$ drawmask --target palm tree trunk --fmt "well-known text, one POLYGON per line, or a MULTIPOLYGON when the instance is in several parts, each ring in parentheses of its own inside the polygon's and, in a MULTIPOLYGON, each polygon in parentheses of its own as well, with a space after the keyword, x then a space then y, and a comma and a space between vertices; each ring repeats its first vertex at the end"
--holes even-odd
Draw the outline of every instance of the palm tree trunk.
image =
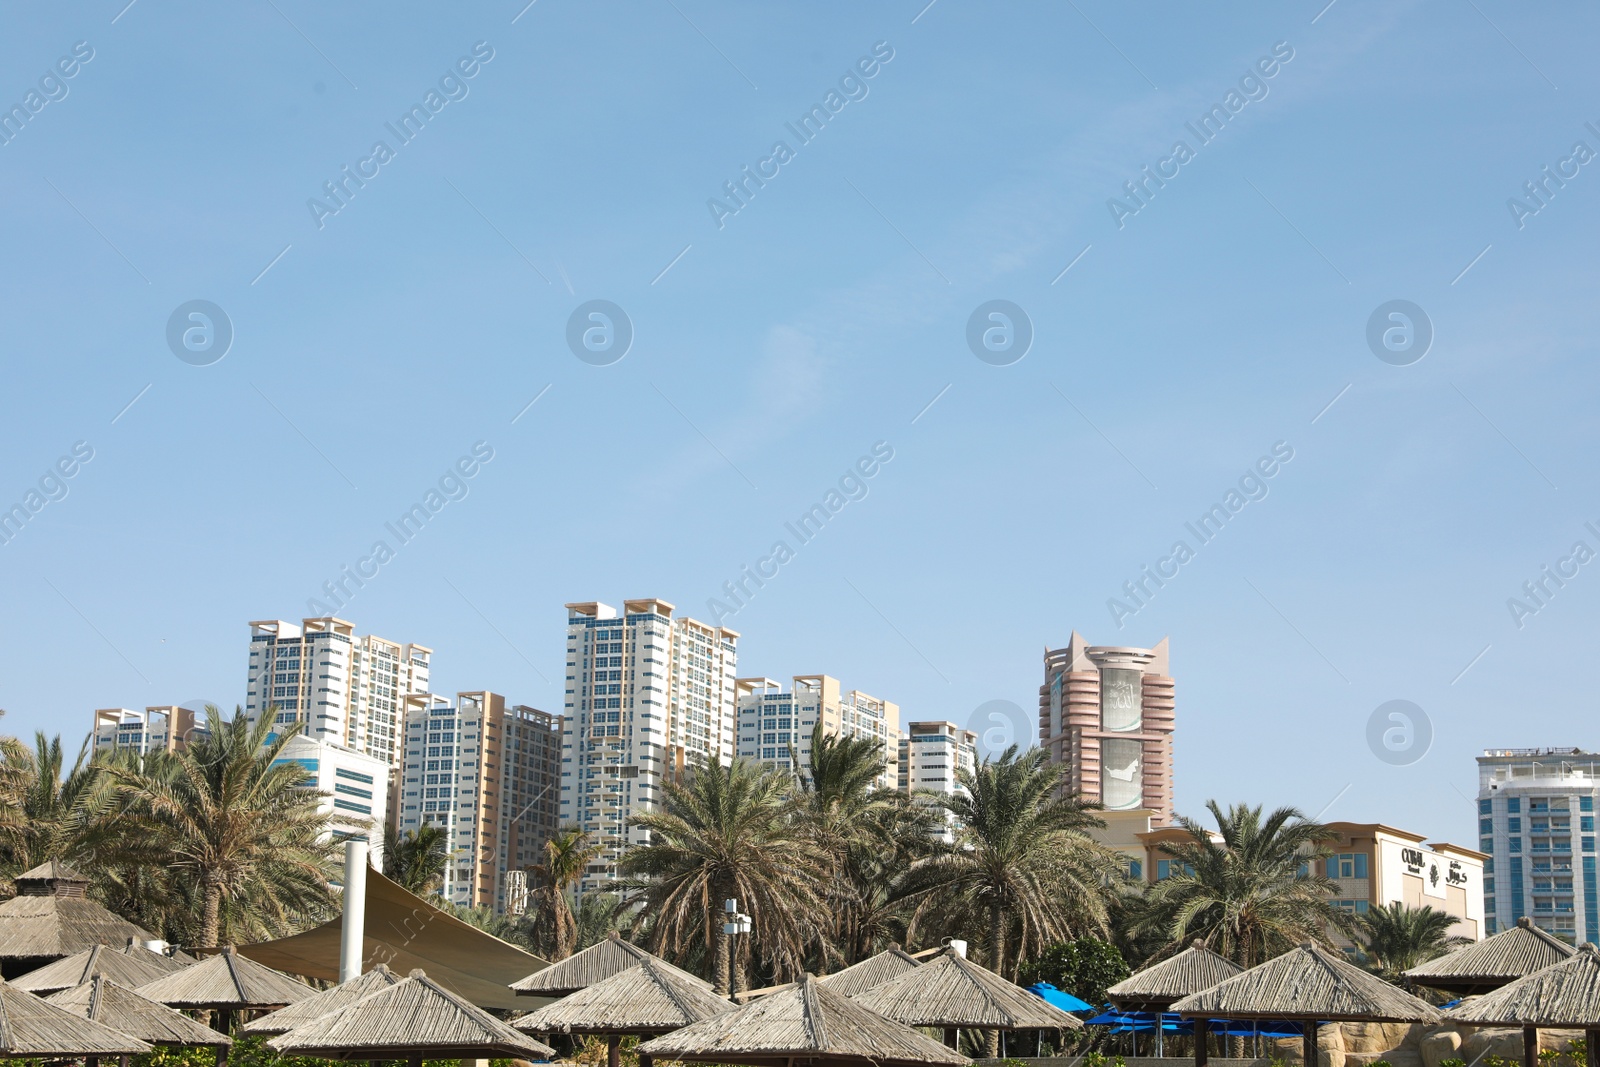
POLYGON ((727 944, 728 938, 722 931, 720 898, 715 909, 712 913, 709 925, 710 941, 708 948, 713 958, 713 978, 714 991, 719 995, 728 996, 730 975, 727 944))
POLYGON ((216 948, 220 932, 220 905, 221 889, 210 876, 204 876, 203 881, 203 913, 200 934, 201 948, 216 948))
MULTIPOLYGON (((995 974, 1003 974, 1004 960, 1003 927, 1001 910, 998 902, 990 904, 991 966, 995 974)), ((995 1030, 985 1031, 985 1057, 991 1059, 997 1058, 999 1054, 999 1032, 995 1030)))

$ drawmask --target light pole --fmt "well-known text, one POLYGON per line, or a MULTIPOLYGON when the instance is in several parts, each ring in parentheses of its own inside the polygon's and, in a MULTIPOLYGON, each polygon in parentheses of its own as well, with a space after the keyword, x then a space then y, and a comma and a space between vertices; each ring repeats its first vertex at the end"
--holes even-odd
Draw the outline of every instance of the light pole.
POLYGON ((724 910, 727 920, 723 923, 722 931, 726 940, 729 980, 729 999, 735 1002, 738 989, 736 941, 736 935, 743 934, 748 935, 751 931, 751 916, 739 912, 737 898, 729 898, 724 901, 724 910))

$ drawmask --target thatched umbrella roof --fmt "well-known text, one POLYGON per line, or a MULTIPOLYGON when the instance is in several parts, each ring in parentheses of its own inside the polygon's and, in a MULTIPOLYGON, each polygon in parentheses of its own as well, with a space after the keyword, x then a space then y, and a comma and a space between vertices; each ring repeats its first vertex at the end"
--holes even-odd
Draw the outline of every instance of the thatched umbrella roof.
POLYGON ((950 949, 924 963, 854 997, 856 1003, 872 1011, 909 1026, 998 1030, 1041 1029, 1081 1029, 1083 1024, 1076 1018, 950 949))
POLYGON ((1184 997, 1171 1005, 1171 1010, 1186 1016, 1331 1021, 1439 1022, 1441 1015, 1433 1006, 1309 942, 1204 991, 1184 997))
POLYGON ((710 990, 711 986, 703 980, 664 961, 641 948, 621 939, 619 934, 613 930, 607 938, 592 946, 509 985, 517 995, 542 996, 563 996, 588 987, 616 974, 636 967, 643 959, 655 961, 677 972, 679 976, 710 990))
POLYGON ((823 1065, 889 1067, 918 1067, 929 1064, 964 1067, 970 1060, 910 1028, 879 1016, 806 974, 793 988, 765 996, 741 1007, 639 1045, 640 1055, 663 1059, 747 1065, 751 1067, 819 1067, 823 1065))
POLYGON ((417 968, 407 978, 266 1042, 277 1053, 339 1060, 404 1059, 465 1059, 499 1057, 554 1058, 553 1049, 515 1030, 470 1002, 438 985, 417 968))
POLYGON ((72 1013, 153 1045, 231 1046, 232 1042, 226 1035, 202 1025, 177 1011, 144 997, 104 975, 95 973, 89 981, 46 998, 47 1002, 72 1013))
POLYGON ((384 964, 380 963, 358 977, 312 995, 295 1003, 271 1012, 239 1027, 239 1034, 273 1036, 287 1032, 355 1002, 370 994, 400 983, 402 979, 384 964))
POLYGON ((219 953, 179 971, 136 988, 140 995, 171 1007, 187 1009, 276 1009, 310 997, 316 991, 291 977, 236 954, 230 946, 219 953))
POLYGON ((156 940, 155 935, 119 917, 85 895, 89 879, 54 859, 15 877, 18 895, 0 904, 0 960, 36 960, 41 963, 85 951, 100 943, 125 944, 130 938, 139 941, 156 940))
POLYGON ((819 981, 832 990, 849 997, 853 997, 904 973, 922 966, 921 962, 901 949, 897 944, 879 953, 835 973, 819 977, 819 981))
POLYGON ((1107 994, 1112 1003, 1124 1010, 1160 1010, 1184 997, 1209 989, 1223 981, 1243 972, 1243 968, 1205 946, 1203 942, 1196 940, 1188 948, 1162 961, 1145 968, 1107 989, 1107 994))
POLYGON ((1505 1026, 1595 1028, 1600 1025, 1600 953, 1593 944, 1586 942, 1569 958, 1465 1003, 1447 1013, 1447 1019, 1476 1026, 1505 1026))
POLYGON ((702 982, 684 981, 683 972, 647 958, 631 969, 619 973, 510 1022, 513 1027, 527 1033, 601 1034, 612 1035, 667 1033, 734 1009, 735 1005, 711 992, 702 982))
POLYGON ((90 1021, 47 1002, 40 998, 0 980, 0 1057, 92 1057, 140 1054, 151 1051, 151 1045, 96 1022, 90 1021))
POLYGON ((185 968, 185 964, 130 942, 124 947, 115 949, 102 944, 52 962, 12 980, 12 984, 27 991, 43 996, 81 985, 97 974, 102 974, 130 990, 185 968))
POLYGON ((1512 927, 1487 939, 1470 945, 1407 970, 1405 976, 1419 984, 1463 995, 1485 993, 1570 958, 1576 950, 1572 946, 1536 926, 1524 916, 1512 927))

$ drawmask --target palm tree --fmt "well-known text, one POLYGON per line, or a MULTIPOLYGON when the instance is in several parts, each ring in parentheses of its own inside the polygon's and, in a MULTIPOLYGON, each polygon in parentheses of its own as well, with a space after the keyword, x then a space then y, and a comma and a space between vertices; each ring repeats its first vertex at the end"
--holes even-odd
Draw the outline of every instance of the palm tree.
MULTIPOLYGON (((720 934, 724 899, 735 898, 752 915, 754 942, 780 979, 796 974, 803 966, 805 948, 817 931, 822 902, 818 886, 825 855, 802 829, 787 796, 789 776, 775 768, 736 758, 727 766, 699 756, 684 781, 667 781, 661 807, 632 818, 632 826, 648 831, 650 842, 631 849, 622 860, 627 887, 636 890, 654 921, 652 939, 657 951, 682 960, 695 951, 711 955, 717 988, 728 990, 729 968, 720 934)), ((749 954, 748 938, 740 952, 749 954)))
POLYGON ((1077 798, 1057 795, 1061 771, 1039 747, 1020 753, 1014 744, 997 759, 987 759, 975 769, 959 768, 956 775, 963 792, 938 797, 939 804, 957 823, 955 843, 918 865, 911 878, 924 902, 922 912, 960 910, 985 916, 989 966, 998 973, 1015 974, 1017 961, 1046 944, 1090 933, 1107 934, 1112 887, 1120 877, 1124 861, 1090 837, 1089 831, 1104 824, 1077 798), (1006 952, 1013 937, 1018 943, 1018 953, 1006 952))
POLYGON ((1379 972, 1395 981, 1403 972, 1469 943, 1471 939, 1449 933, 1457 918, 1427 906, 1415 907, 1400 903, 1373 907, 1358 919, 1364 949, 1377 965, 1379 972))
MULTIPOLYGON (((1036 747, 1020 754, 1014 744, 997 759, 987 759, 975 769, 959 768, 956 776, 963 792, 939 797, 939 804, 957 820, 958 828, 953 846, 920 863, 908 876, 913 892, 922 898, 921 911, 957 924, 968 916, 984 916, 989 969, 1015 978, 1017 961, 1040 950, 1044 945, 1089 933, 1108 933, 1109 900, 1126 862, 1090 837, 1089 829, 1105 825, 1077 798, 1058 795, 1061 769, 1048 761, 1046 751, 1036 747), (1010 941, 1016 941, 1017 953, 1007 955, 1010 941)), ((986 1055, 998 1054, 997 1033, 986 1033, 986 1055)))
POLYGON ((578 925, 571 906, 570 893, 586 872, 589 865, 602 855, 604 848, 588 832, 575 825, 562 828, 544 844, 544 862, 532 866, 529 871, 539 883, 533 892, 533 903, 545 921, 544 925, 550 932, 552 960, 565 959, 577 949, 578 925))
POLYGON ((1336 884, 1315 873, 1316 860, 1324 856, 1331 831, 1291 807, 1278 808, 1263 819, 1262 808, 1237 804, 1224 811, 1213 799, 1206 804, 1218 826, 1215 834, 1193 819, 1179 817, 1188 839, 1163 847, 1171 857, 1172 875, 1156 882, 1134 908, 1133 931, 1160 933, 1172 949, 1197 939, 1241 966, 1250 968, 1302 942, 1328 943, 1326 929, 1350 930, 1352 917, 1332 905, 1336 884))
POLYGON ((100 820, 94 836, 98 852, 112 862, 163 872, 185 912, 168 920, 187 943, 211 949, 223 942, 273 936, 331 911, 329 878, 336 875, 333 858, 336 847, 319 807, 322 795, 309 788, 309 775, 299 764, 279 761, 284 747, 300 726, 276 730, 270 711, 252 724, 240 713, 225 721, 215 706, 206 706, 207 731, 178 752, 156 754, 141 766, 110 763, 106 768, 124 810, 100 820))
POLYGON ((13 737, 0 738, 0 875, 9 878, 51 859, 81 859, 88 818, 106 802, 97 764, 88 761, 87 738, 70 769, 66 770, 60 737, 49 738, 39 731, 32 750, 13 737))
POLYGON ((413 830, 401 832, 392 826, 385 828, 383 855, 383 874, 410 892, 419 896, 440 891, 449 861, 448 835, 443 827, 426 823, 413 830))
MULTIPOLYGON (((856 962, 884 946, 900 926, 904 909, 898 890, 900 874, 930 851, 935 822, 927 807, 894 790, 876 788, 886 766, 882 742, 866 737, 850 737, 825 733, 820 719, 811 734, 809 769, 798 774, 798 792, 794 800, 805 831, 829 858, 825 916, 827 928, 818 946, 820 964, 856 962)), ((791 747, 791 760, 799 768, 799 754, 791 747)))

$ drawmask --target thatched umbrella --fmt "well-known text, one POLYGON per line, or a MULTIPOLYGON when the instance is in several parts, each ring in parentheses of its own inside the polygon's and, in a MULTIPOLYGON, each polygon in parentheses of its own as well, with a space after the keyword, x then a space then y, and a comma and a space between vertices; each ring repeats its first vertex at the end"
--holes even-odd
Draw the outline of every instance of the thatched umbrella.
POLYGON ((90 949, 99 943, 125 944, 130 938, 139 941, 155 940, 156 936, 119 917, 85 895, 89 879, 58 861, 54 859, 16 876, 17 896, 0 904, 0 973, 13 978, 57 959, 90 949))
POLYGON ((853 997, 902 974, 921 966, 921 962, 907 953, 897 944, 888 949, 835 973, 819 977, 819 981, 833 991, 853 997))
POLYGON ((325 990, 251 1021, 237 1028, 240 1035, 275 1036, 287 1032, 355 1002, 368 995, 399 983, 402 979, 384 964, 380 963, 358 977, 325 990))
POLYGON ((928 961, 854 997, 855 1002, 876 1013, 909 1026, 945 1028, 947 1041, 953 1045, 956 1032, 960 1027, 993 1031, 1082 1029, 1082 1021, 948 948, 928 961))
POLYGON ((750 1067, 921 1067, 925 1065, 966 1066, 968 1059, 902 1024, 883 1018, 806 974, 793 988, 764 996, 748 1004, 639 1045, 640 1067, 651 1067, 655 1059, 746 1065, 750 1067))
POLYGON ((1211 1017, 1299 1021, 1303 1032, 1304 1064, 1309 1067, 1317 1063, 1317 1025, 1322 1022, 1438 1022, 1442 1017, 1436 1008, 1310 942, 1205 990, 1185 997, 1170 1005, 1172 1010, 1195 1020, 1196 1065, 1206 1064, 1205 1023, 1211 1017))
POLYGON ((711 989, 710 984, 686 971, 676 968, 641 948, 621 939, 619 932, 611 931, 607 938, 567 958, 511 984, 510 988, 519 996, 561 997, 585 988, 616 974, 637 967, 642 960, 653 960, 677 971, 680 976, 711 989))
POLYGON ((1119 1010, 1154 1013, 1158 1016, 1156 1028, 1157 1056, 1162 1055, 1163 1037, 1160 1017, 1179 999, 1208 989, 1242 972, 1243 968, 1210 949, 1197 939, 1181 952, 1145 968, 1107 989, 1108 998, 1119 1010))
POLYGON ((1447 1019, 1475 1026, 1522 1026, 1524 1034, 1524 1062, 1529 1067, 1537 1067, 1539 1028, 1584 1028, 1588 1067, 1600 1067, 1600 952, 1593 943, 1585 942, 1573 955, 1549 967, 1516 980, 1499 989, 1476 998, 1448 1012, 1447 1019))
POLYGON ((47 1002, 71 1013, 153 1045, 190 1046, 213 1046, 220 1051, 233 1044, 227 1036, 201 1024, 174 1010, 144 997, 104 975, 95 973, 89 981, 46 998, 47 1002))
POLYGON ((239 955, 229 945, 219 953, 179 971, 136 988, 140 995, 171 1007, 189 1010, 216 1010, 230 1013, 243 1010, 274 1010, 313 996, 316 991, 296 979, 239 955))
POLYGON ((338 1060, 406 1059, 413 1067, 420 1067, 423 1059, 554 1058, 554 1050, 508 1026, 472 1003, 432 982, 421 969, 414 969, 406 979, 267 1041, 267 1046, 279 1054, 338 1060))
POLYGON ((136 1055, 151 1051, 149 1044, 100 1023, 86 1019, 0 980, 0 1058, 83 1058, 92 1063, 101 1057, 136 1055))
POLYGON ((1421 964, 1404 972, 1406 977, 1417 983, 1461 996, 1486 993, 1569 958, 1575 953, 1574 947, 1534 925, 1528 917, 1523 917, 1512 927, 1491 937, 1421 964))
POLYGON ((104 944, 99 944, 36 969, 13 980, 12 985, 37 995, 44 996, 81 985, 97 974, 102 974, 124 987, 132 989, 183 969, 187 964, 141 947, 134 941, 122 948, 113 949, 104 944))
POLYGON ((712 992, 701 982, 686 982, 682 972, 651 958, 632 967, 510 1022, 515 1029, 529 1033, 595 1034, 608 1036, 608 1067, 619 1067, 621 1039, 625 1035, 652 1035, 668 1033, 734 1009, 735 1005, 712 992))

